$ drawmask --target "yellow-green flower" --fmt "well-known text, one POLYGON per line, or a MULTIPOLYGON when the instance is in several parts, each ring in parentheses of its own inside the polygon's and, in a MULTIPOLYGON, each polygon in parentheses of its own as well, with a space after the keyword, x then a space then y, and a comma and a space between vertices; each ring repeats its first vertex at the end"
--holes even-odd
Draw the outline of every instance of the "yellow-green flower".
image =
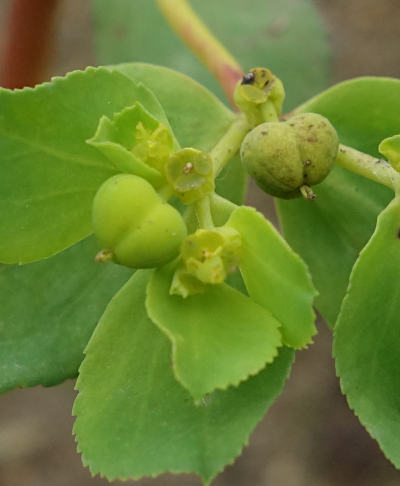
POLYGON ((165 175, 167 180, 173 188, 176 195, 179 196, 183 203, 190 204, 213 192, 215 187, 214 180, 213 166, 211 158, 206 152, 191 148, 184 148, 171 155, 165 166, 165 175))

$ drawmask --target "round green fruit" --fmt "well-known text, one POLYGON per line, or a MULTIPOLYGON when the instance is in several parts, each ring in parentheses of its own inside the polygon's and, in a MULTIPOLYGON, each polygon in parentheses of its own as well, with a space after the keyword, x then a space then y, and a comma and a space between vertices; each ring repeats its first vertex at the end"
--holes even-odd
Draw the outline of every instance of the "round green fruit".
POLYGON ((178 256, 181 245, 186 235, 186 226, 179 212, 169 204, 162 201, 160 197, 151 185, 145 180, 137 176, 129 174, 119 174, 105 181, 98 191, 93 202, 92 220, 94 232, 101 245, 112 252, 112 259, 117 263, 134 268, 151 268, 161 266, 178 256))
POLYGON ((281 198, 291 198, 300 196, 300 187, 318 184, 323 181, 333 167, 338 153, 339 141, 335 129, 325 117, 312 113, 308 113, 294 116, 285 122, 270 122, 259 125, 246 136, 241 146, 241 158, 248 172, 265 192, 281 198))

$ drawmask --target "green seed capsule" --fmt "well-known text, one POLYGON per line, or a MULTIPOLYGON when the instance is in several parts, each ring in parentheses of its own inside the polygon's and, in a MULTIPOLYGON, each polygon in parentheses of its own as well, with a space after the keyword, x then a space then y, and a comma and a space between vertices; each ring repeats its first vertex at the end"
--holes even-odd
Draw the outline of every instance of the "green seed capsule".
POLYGON ((119 174, 105 181, 98 191, 94 199, 92 220, 95 235, 103 247, 112 251, 112 259, 117 263, 134 268, 151 268, 161 266, 178 256, 181 245, 186 235, 186 227, 180 213, 170 205, 162 201, 150 183, 137 176, 128 174, 119 174))
POLYGON ((304 186, 314 185, 323 181, 333 167, 337 155, 339 143, 336 131, 327 119, 317 114, 310 113, 295 116, 285 122, 279 122, 263 123, 251 131, 245 138, 241 147, 241 157, 246 169, 264 191, 277 197, 286 198, 298 197, 301 193, 300 189, 304 186))
POLYGON ((300 155, 304 168, 304 184, 314 185, 322 182, 331 170, 335 162, 337 155, 339 146, 339 142, 337 134, 330 122, 324 117, 318 114, 308 113, 309 114, 297 115, 288 121, 289 126, 294 129, 297 138, 300 155))

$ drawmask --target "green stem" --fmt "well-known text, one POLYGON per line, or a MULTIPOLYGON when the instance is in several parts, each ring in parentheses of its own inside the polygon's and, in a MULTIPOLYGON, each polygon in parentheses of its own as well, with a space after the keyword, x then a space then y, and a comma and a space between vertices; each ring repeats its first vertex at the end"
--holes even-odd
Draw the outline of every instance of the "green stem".
POLYGON ((210 196, 206 196, 195 203, 195 209, 196 213, 199 223, 200 228, 213 228, 214 224, 211 213, 210 196))
POLYGON ((244 115, 239 115, 231 125, 228 130, 213 149, 211 150, 210 155, 213 161, 215 178, 217 176, 224 166, 238 151, 245 135, 250 131, 251 127, 244 115))
POLYGON ((190 6, 186 0, 157 0, 158 5, 166 19, 185 44, 187 45, 216 78, 224 91, 232 106, 235 107, 233 99, 233 94, 235 86, 238 80, 242 78, 243 72, 236 60, 214 36, 197 15, 190 6))
POLYGON ((308 185, 304 185, 300 187, 300 192, 304 199, 309 200, 313 200, 317 197, 316 196, 312 190, 308 185))
POLYGON ((211 206, 213 211, 224 212, 227 214, 231 214, 238 206, 236 204, 229 200, 223 197, 216 193, 211 194, 211 206))
POLYGON ((347 146, 341 145, 340 144, 338 156, 336 162, 340 166, 349 170, 386 186, 398 193, 400 189, 400 173, 394 170, 392 166, 384 159, 374 157, 347 146))
POLYGON ((162 200, 166 202, 172 197, 174 193, 174 189, 173 188, 170 184, 166 184, 158 190, 158 194, 161 198, 162 200))
POLYGON ((260 108, 262 117, 264 122, 275 122, 279 121, 279 116, 277 112, 276 108, 273 102, 269 100, 266 101, 268 102, 263 103, 260 108))
POLYGON ((233 211, 238 207, 236 204, 218 195, 217 193, 212 194, 210 199, 211 205, 211 211, 213 216, 214 224, 217 226, 221 226, 225 224, 228 220, 233 211))

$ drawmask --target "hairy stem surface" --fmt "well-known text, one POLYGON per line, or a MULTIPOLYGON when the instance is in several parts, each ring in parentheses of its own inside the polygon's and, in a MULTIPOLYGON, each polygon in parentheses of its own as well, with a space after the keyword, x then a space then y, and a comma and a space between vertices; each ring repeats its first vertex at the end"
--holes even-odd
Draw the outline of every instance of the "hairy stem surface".
POLYGON ((225 165, 238 151, 245 135, 250 131, 251 127, 244 115, 239 115, 224 135, 211 151, 210 155, 213 161, 214 167, 214 173, 216 177, 225 165))
POLYGON ((392 166, 384 159, 374 157, 350 147, 340 144, 338 156, 336 162, 340 166, 349 170, 386 186, 398 193, 400 189, 400 173, 394 170, 392 166))

